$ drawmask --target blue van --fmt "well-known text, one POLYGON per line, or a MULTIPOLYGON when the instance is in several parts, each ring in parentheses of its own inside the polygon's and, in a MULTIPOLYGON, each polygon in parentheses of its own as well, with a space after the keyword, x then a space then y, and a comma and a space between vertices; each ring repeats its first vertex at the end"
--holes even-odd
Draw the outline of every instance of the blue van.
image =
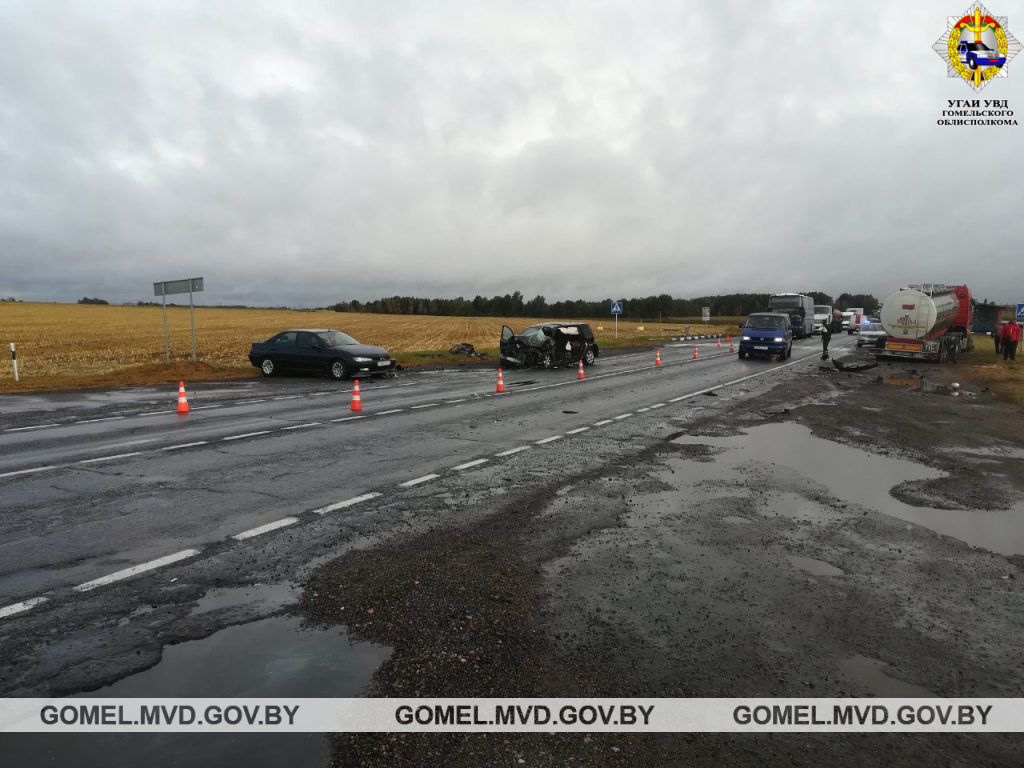
POLYGON ((738 354, 740 359, 761 355, 766 356, 777 355, 781 361, 791 356, 794 336, 789 314, 781 312, 763 312, 749 315, 743 325, 738 354))

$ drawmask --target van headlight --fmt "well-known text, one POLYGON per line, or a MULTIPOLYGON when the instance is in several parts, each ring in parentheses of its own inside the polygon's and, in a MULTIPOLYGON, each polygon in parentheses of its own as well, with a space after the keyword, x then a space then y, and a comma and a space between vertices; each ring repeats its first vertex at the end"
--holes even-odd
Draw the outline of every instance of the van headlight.
POLYGON ((775 337, 774 340, 774 342, 781 342, 785 341, 785 338, 783 337, 775 337))
POLYGON ((743 341, 750 341, 752 337, 745 335, 741 337, 743 341))

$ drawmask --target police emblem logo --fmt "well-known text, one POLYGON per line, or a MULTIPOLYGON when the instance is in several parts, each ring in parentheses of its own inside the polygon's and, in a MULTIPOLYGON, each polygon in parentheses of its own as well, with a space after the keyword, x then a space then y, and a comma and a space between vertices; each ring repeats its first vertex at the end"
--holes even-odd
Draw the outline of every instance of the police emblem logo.
POLYGON ((1007 30, 1007 17, 994 17, 981 3, 974 3, 960 16, 947 17, 947 31, 933 44, 933 49, 947 62, 947 77, 963 79, 976 91, 980 91, 994 78, 1008 76, 1007 64, 1022 48, 1021 43, 1007 30))

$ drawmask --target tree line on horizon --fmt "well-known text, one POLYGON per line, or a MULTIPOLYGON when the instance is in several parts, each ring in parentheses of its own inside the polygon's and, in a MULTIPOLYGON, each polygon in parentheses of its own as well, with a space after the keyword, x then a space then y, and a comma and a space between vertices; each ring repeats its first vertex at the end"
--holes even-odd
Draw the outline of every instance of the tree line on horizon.
MULTIPOLYGON (((412 315, 517 317, 586 318, 599 318, 610 315, 611 298, 598 301, 568 300, 549 303, 542 294, 527 300, 520 291, 488 298, 478 295, 471 300, 461 297, 450 299, 407 296, 393 296, 366 302, 355 300, 339 302, 327 308, 339 312, 412 315)), ((711 316, 742 316, 767 309, 770 293, 736 293, 684 299, 665 294, 640 298, 616 299, 623 301, 623 318, 649 320, 700 316, 703 307, 709 307, 711 316)), ((834 301, 832 296, 823 292, 804 291, 817 304, 830 305, 842 310, 852 307, 863 307, 868 313, 877 311, 881 303, 873 295, 842 293, 834 301)))

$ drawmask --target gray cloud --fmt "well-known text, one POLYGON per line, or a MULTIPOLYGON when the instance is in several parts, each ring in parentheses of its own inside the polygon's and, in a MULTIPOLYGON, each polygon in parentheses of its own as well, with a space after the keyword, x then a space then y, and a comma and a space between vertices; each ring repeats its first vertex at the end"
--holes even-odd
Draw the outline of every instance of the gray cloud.
MULTIPOLYGON (((945 66, 929 47, 960 7, 918 2, 894 10, 890 3, 731 2, 703 3, 518 2, 514 3, 146 2, 7 0, 0 34, 0 293, 54 301, 98 294, 114 301, 146 298, 152 281, 204 274, 209 302, 316 304, 397 294, 467 296, 518 291, 556 298, 805 288, 885 294, 904 282, 928 280, 970 283, 979 296, 1015 301, 1024 273, 1015 245, 1022 240, 1021 128, 936 126, 947 99, 974 98, 966 84, 945 78, 945 66)), ((1011 72, 981 93, 1024 110, 1024 76, 1011 72)))

